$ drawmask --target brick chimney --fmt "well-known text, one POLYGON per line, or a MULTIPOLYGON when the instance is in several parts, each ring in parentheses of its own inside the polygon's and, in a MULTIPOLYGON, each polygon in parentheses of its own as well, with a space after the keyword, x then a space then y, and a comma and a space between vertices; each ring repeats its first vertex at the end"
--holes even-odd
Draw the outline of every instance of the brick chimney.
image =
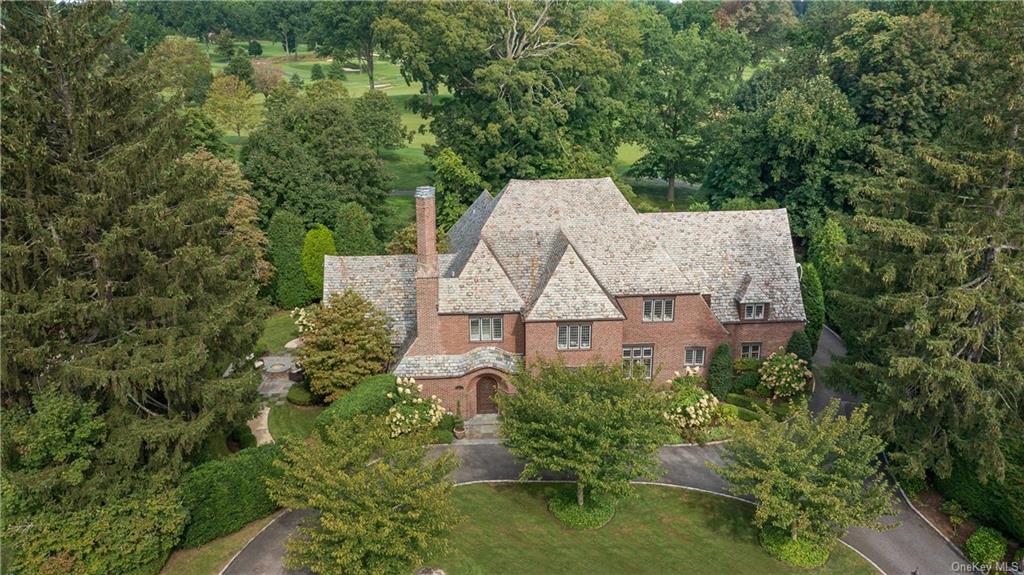
POLYGON ((417 336, 410 352, 419 355, 442 353, 440 341, 440 329, 438 313, 438 262, 436 244, 436 223, 435 188, 430 186, 422 186, 416 188, 415 197, 417 245, 417 257, 415 281, 416 296, 417 336))

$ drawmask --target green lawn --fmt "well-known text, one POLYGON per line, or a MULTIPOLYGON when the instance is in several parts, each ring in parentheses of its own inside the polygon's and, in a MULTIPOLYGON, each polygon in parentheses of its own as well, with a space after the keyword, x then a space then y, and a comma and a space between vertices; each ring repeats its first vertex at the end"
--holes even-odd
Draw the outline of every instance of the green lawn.
POLYGON ((177 550, 170 557, 159 575, 217 575, 226 565, 248 542, 253 537, 277 515, 270 515, 250 523, 237 532, 214 540, 197 548, 177 550))
POLYGON ((312 431, 316 417, 324 408, 320 406, 301 407, 286 402, 271 406, 268 423, 269 432, 277 441, 285 438, 300 439, 305 439, 312 431))
POLYGON ((386 200, 386 204, 389 210, 389 215, 385 221, 385 228, 392 231, 397 230, 415 221, 415 209, 414 198, 411 194, 401 196, 389 196, 386 200))
POLYGON ((758 545, 756 529, 751 526, 753 507, 742 502, 697 492, 650 486, 638 486, 636 497, 622 501, 610 523, 595 531, 574 531, 563 527, 546 509, 546 495, 558 489, 574 489, 571 485, 543 484, 476 484, 455 489, 456 504, 467 519, 455 529, 450 552, 429 564, 460 575, 512 573, 544 573, 633 574, 698 573, 819 574, 868 575, 877 572, 861 558, 843 545, 837 545, 829 562, 823 568, 807 570, 788 566, 767 555, 758 545))
POLYGON ((259 355, 267 353, 277 353, 285 350, 285 344, 298 336, 298 331, 288 311, 279 310, 272 313, 265 321, 264 330, 256 344, 256 353, 259 355))

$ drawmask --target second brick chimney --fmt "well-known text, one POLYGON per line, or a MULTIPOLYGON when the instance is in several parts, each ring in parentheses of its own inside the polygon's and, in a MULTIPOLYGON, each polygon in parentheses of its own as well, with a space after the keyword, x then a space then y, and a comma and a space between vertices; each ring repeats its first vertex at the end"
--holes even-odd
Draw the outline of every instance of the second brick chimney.
POLYGON ((435 189, 429 185, 416 188, 415 197, 417 252, 415 283, 416 295, 417 336, 411 352, 420 355, 442 353, 440 342, 440 330, 438 312, 438 261, 436 245, 436 222, 435 189))

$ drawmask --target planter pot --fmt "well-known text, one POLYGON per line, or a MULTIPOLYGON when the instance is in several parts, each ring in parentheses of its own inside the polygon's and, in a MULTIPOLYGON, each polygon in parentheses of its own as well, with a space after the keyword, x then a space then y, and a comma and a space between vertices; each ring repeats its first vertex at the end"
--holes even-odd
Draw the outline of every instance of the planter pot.
POLYGON ((453 434, 456 439, 463 439, 465 436, 465 429, 463 428, 456 428, 458 429, 453 429, 453 434))

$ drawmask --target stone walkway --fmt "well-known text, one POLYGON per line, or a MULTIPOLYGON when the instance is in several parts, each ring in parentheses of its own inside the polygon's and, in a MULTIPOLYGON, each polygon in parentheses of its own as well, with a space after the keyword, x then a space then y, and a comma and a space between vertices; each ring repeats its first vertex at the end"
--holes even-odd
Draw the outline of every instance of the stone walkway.
POLYGON ((264 406, 254 419, 250 420, 247 424, 255 436, 257 446, 275 442, 269 431, 268 423, 270 408, 269 406, 264 406))

